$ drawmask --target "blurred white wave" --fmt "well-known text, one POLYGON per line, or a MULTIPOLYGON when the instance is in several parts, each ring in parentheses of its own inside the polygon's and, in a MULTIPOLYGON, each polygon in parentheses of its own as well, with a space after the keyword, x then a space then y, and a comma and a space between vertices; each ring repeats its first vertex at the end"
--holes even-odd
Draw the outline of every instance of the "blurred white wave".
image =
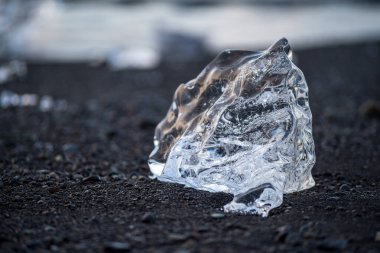
POLYGON ((166 2, 149 2, 145 4, 123 5, 114 4, 109 1, 91 1, 79 2, 71 1, 65 4, 61 1, 42 0, 31 17, 26 21, 10 31, 8 35, 8 53, 15 56, 35 60, 76 61, 100 61, 107 60, 113 69, 128 67, 147 68, 154 67, 160 59, 163 43, 159 38, 163 32, 177 33, 202 38, 208 49, 214 52, 227 48, 256 49, 264 48, 281 37, 287 37, 294 48, 306 48, 341 43, 349 43, 380 39, 380 5, 372 4, 338 4, 292 5, 279 7, 272 5, 223 4, 198 8, 183 8, 166 2))

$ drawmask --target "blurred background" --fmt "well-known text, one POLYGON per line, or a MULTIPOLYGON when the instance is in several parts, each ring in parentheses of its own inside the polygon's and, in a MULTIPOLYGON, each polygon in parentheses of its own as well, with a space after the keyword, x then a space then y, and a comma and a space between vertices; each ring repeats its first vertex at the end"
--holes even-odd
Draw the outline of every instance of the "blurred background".
POLYGON ((158 1, 138 0, 0 0, 0 54, 2 58, 38 61, 55 61, 64 62, 87 61, 108 61, 111 68, 117 69, 126 67, 151 68, 156 66, 167 51, 175 50, 183 57, 196 57, 200 43, 212 53, 228 48, 263 49, 283 36, 287 37, 295 49, 325 46, 340 43, 345 44, 380 39, 380 1, 304 0, 164 0, 158 1))
MULTIPOLYGON (((163 62, 182 63, 202 59, 207 55, 213 56, 221 50, 234 48, 256 50, 262 50, 280 38, 287 37, 295 51, 306 49, 342 45, 350 45, 365 42, 373 42, 380 39, 380 1, 306 0, 165 0, 158 1, 143 0, 0 0, 0 84, 8 83, 27 74, 28 63, 87 63, 92 66, 105 65, 111 71, 130 69, 155 69, 163 62)), ((18 100, 31 104, 37 103, 37 98, 32 96, 13 100, 17 105, 18 100)), ((3 103, 6 107, 12 100, 8 89, 3 95, 3 103)))

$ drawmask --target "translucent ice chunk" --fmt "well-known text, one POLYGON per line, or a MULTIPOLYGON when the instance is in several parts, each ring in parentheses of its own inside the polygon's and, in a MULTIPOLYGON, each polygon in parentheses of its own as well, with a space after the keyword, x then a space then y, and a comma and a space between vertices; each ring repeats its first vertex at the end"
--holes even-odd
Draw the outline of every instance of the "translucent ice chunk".
POLYGON ((284 193, 289 193, 309 188, 315 184, 310 172, 315 162, 315 154, 312 133, 312 117, 308 101, 308 89, 303 74, 291 61, 291 49, 286 39, 281 39, 265 51, 259 52, 228 50, 221 53, 203 70, 197 78, 179 86, 175 93, 173 102, 166 116, 156 129, 154 140, 155 148, 151 153, 149 163, 151 171, 159 180, 180 183, 201 190, 232 193, 234 197, 232 202, 223 207, 228 212, 255 213, 266 217, 270 210, 281 205, 284 193))

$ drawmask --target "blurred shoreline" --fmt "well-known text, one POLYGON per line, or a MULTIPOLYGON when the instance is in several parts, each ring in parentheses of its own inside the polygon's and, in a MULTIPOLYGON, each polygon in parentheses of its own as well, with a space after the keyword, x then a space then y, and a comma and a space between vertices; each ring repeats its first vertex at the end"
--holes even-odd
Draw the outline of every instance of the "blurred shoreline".
POLYGON ((200 44, 204 46, 205 50, 214 53, 227 48, 262 49, 282 37, 287 37, 295 50, 341 44, 353 44, 369 41, 376 41, 380 39, 380 4, 341 3, 303 4, 310 1, 300 1, 296 4, 281 7, 263 4, 247 4, 239 1, 239 4, 219 4, 210 6, 206 5, 198 8, 183 8, 165 1, 123 5, 110 2, 96 2, 82 1, 78 3, 46 0, 38 3, 25 22, 14 27, 7 35, 7 44, 3 58, 17 58, 32 61, 79 62, 88 61, 109 61, 117 67, 118 63, 124 67, 151 68, 158 64, 168 44, 178 48, 190 56, 196 54, 200 44))

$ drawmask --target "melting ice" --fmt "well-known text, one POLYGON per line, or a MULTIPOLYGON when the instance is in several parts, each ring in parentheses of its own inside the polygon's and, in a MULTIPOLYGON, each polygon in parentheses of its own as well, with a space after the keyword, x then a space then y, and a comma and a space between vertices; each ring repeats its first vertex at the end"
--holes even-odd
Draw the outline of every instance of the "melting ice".
POLYGON ((234 195, 234 199, 223 207, 226 212, 254 213, 266 217, 270 210, 281 205, 284 193, 289 193, 309 188, 315 184, 310 172, 315 162, 315 154, 312 133, 312 117, 308 101, 308 88, 302 72, 291 62, 291 49, 286 39, 281 39, 265 51, 259 52, 236 50, 228 50, 221 53, 194 79, 179 86, 174 95, 174 100, 166 116, 156 128, 154 139, 155 147, 150 156, 149 164, 151 171, 159 180, 183 184, 196 189, 214 192, 226 192, 234 195))

